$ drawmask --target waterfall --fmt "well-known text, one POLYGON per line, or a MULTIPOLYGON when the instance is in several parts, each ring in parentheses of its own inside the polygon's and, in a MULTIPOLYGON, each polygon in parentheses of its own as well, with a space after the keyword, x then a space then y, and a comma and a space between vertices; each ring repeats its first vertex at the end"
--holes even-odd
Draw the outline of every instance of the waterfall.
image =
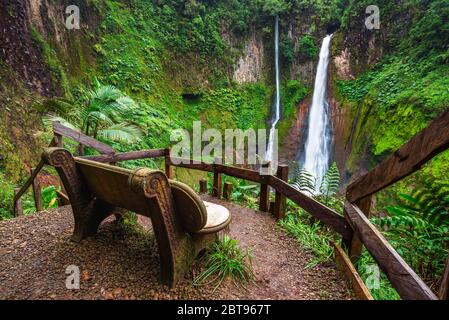
POLYGON ((275 159, 274 149, 276 140, 275 138, 276 126, 280 119, 280 81, 279 58, 279 18, 280 17, 276 16, 275 21, 274 35, 275 53, 275 78, 276 88, 274 104, 274 113, 271 120, 271 125, 267 150, 265 160, 272 162, 277 162, 277 159, 275 159))
POLYGON ((323 39, 315 81, 312 104, 309 111, 308 130, 307 138, 305 146, 305 157, 303 167, 316 178, 316 184, 315 189, 317 193, 325 173, 328 168, 330 159, 330 149, 331 133, 329 115, 329 107, 326 94, 329 57, 330 46, 332 35, 328 35, 323 39))

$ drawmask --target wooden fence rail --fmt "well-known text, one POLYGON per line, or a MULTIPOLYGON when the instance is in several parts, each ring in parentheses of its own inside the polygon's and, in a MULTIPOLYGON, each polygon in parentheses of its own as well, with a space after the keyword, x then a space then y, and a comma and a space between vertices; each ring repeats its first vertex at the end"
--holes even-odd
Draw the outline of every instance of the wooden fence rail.
POLYGON ((367 196, 375 193, 383 189, 405 177, 417 171, 428 161, 440 153, 449 148, 449 109, 439 117, 429 124, 429 126, 416 135, 401 147, 388 158, 382 162, 372 170, 348 186, 346 195, 348 200, 353 203, 367 196))
POLYGON ((423 300, 433 300, 437 299, 430 289, 408 265, 364 214, 358 207, 346 202, 344 210, 349 222, 356 233, 383 271, 385 272, 391 283, 396 289, 402 298, 414 300, 418 299, 423 300))
MULTIPOLYGON (((350 255, 355 261, 361 250, 361 243, 365 246, 378 263, 402 298, 407 299, 420 299, 433 300, 438 298, 409 266, 368 219, 372 195, 411 174, 417 171, 427 162, 440 153, 449 148, 449 108, 424 129, 413 137, 390 156, 369 172, 349 185, 346 192, 345 216, 355 232, 353 237, 351 249, 354 253, 350 255)), ((439 292, 440 299, 449 299, 449 257, 439 292)))

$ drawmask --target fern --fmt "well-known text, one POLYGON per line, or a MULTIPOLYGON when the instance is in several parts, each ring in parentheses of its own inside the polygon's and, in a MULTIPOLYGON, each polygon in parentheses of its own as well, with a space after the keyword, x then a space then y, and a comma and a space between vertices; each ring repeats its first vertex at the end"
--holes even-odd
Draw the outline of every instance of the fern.
POLYGON ((434 227, 449 226, 449 183, 445 181, 439 180, 432 178, 427 178, 424 183, 424 186, 415 190, 410 194, 399 194, 400 200, 399 204, 395 206, 387 206, 386 209, 390 216, 380 219, 381 226, 390 228, 403 226, 412 229, 424 229, 434 227))
POLYGON ((324 176, 320 186, 320 193, 326 197, 326 199, 327 199, 332 196, 336 195, 336 194, 339 189, 341 180, 339 171, 337 166, 335 162, 334 162, 327 171, 324 176))
POLYGON ((427 177, 424 181, 420 181, 413 191, 409 194, 398 194, 399 200, 396 205, 386 207, 389 216, 374 219, 384 230, 386 236, 397 251, 424 280, 432 287, 438 285, 438 277, 443 271, 449 248, 449 198, 448 194, 449 188, 449 183, 432 177, 427 177))
POLYGON ((300 167, 298 167, 295 171, 294 177, 291 182, 290 184, 295 188, 300 191, 307 192, 313 194, 315 187, 314 189, 315 183, 315 177, 305 169, 300 167))

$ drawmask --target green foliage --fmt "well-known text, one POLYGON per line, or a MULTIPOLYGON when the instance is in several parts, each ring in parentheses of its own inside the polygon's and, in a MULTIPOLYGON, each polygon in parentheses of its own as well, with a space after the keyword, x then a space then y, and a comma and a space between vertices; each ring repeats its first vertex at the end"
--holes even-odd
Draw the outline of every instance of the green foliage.
POLYGON ((130 123, 129 118, 134 118, 138 110, 138 105, 129 97, 125 95, 115 87, 108 85, 102 85, 97 83, 95 89, 88 92, 86 96, 81 98, 82 105, 74 111, 67 113, 70 121, 58 116, 51 116, 50 119, 54 121, 60 121, 64 124, 70 127, 79 127, 81 131, 90 136, 108 141, 117 141, 125 143, 133 143, 139 141, 142 133, 142 131, 136 124, 130 123))
POLYGON ((355 80, 338 83, 340 93, 350 101, 358 102, 360 110, 359 121, 355 137, 361 136, 360 140, 355 140, 356 146, 355 151, 363 146, 372 145, 373 155, 380 156, 389 153, 398 148, 415 134, 426 127, 428 123, 447 107, 445 102, 449 97, 449 80, 447 76, 449 69, 448 65, 435 66, 430 61, 421 64, 411 63, 404 63, 403 59, 394 57, 379 64, 376 68, 355 80))
POLYGON ((313 36, 306 34, 301 37, 299 41, 299 45, 298 52, 300 58, 306 60, 313 59, 317 57, 318 53, 318 49, 315 43, 315 40, 313 36))
POLYGON ((264 12, 272 16, 275 16, 281 14, 285 12, 291 8, 291 4, 289 1, 283 0, 257 0, 257 2, 261 7, 264 12))
POLYGON ((13 207, 14 186, 7 180, 5 178, 2 172, 0 172, 0 220, 2 220, 7 219, 12 217, 13 207))
POLYGON ((226 182, 232 183, 233 187, 232 189, 231 200, 245 206, 253 209, 257 209, 258 205, 258 198, 260 190, 259 186, 256 184, 252 184, 245 180, 232 177, 226 177, 226 182))
POLYGON ((332 232, 317 221, 312 221, 309 214, 288 200, 286 217, 278 222, 281 227, 288 233, 295 237, 300 244, 307 249, 311 250, 314 256, 307 266, 309 267, 313 267, 321 263, 328 263, 332 261, 333 257, 333 249, 329 242, 334 239, 332 232))
MULTIPOLYGON (((400 296, 390 283, 385 273, 379 270, 380 279, 379 280, 378 287, 373 287, 369 289, 372 295, 375 300, 400 300, 400 296)), ((356 267, 358 272, 365 284, 367 283, 368 277, 373 276, 372 270, 368 269, 371 267, 378 267, 376 262, 366 249, 363 249, 362 253, 360 257, 357 262, 356 267)))
POLYGON ((340 187, 340 174, 336 163, 334 161, 332 164, 326 172, 322 180, 321 184, 319 188, 320 189, 320 193, 322 194, 327 198, 336 194, 340 187))
POLYGON ((449 63, 449 50, 447 38, 449 40, 449 2, 445 0, 424 1, 424 8, 421 9, 424 13, 416 23, 414 23, 407 37, 402 42, 400 47, 405 50, 410 50, 412 57, 418 60, 430 56, 434 55, 437 63, 449 63))
POLYGON ((289 80, 285 82, 283 80, 281 83, 281 103, 282 117, 281 121, 278 125, 279 137, 279 141, 283 141, 283 140, 288 133, 296 118, 296 113, 298 109, 298 104, 304 100, 310 92, 310 89, 306 85, 301 82, 297 80, 289 80))
POLYGON ((296 53, 295 55, 295 50, 293 41, 290 37, 286 36, 288 37, 282 37, 279 46, 280 51, 282 60, 288 63, 292 62, 294 60, 296 53))
POLYGON ((282 83, 281 89, 283 116, 287 118, 294 116, 296 110, 299 103, 310 93, 310 89, 304 84, 297 80, 290 80, 285 83, 282 83))
POLYGON ((41 192, 43 208, 46 209, 52 208, 56 208, 58 204, 57 201, 58 197, 56 191, 56 187, 54 186, 48 186, 44 188, 43 187, 41 192))
POLYGON ((254 273, 252 267, 252 253, 249 251, 243 252, 238 246, 237 240, 231 238, 227 235, 223 235, 223 239, 219 240, 212 244, 209 252, 203 257, 205 265, 205 269, 194 279, 193 284, 197 286, 208 285, 210 284, 215 285, 214 291, 220 286, 222 282, 228 278, 232 279, 233 283, 237 286, 241 285, 245 286, 246 283, 254 281, 254 273))
POLYGON ((293 177, 289 183, 298 190, 307 193, 318 201, 332 208, 338 212, 342 212, 343 206, 343 201, 341 197, 336 196, 341 184, 340 175, 338 168, 335 161, 326 172, 319 188, 319 193, 315 193, 316 187, 316 177, 303 168, 299 167, 296 168, 293 177))
POLYGON ((315 177, 305 169, 301 167, 297 167, 294 173, 293 178, 290 182, 290 184, 298 190, 300 191, 307 192, 311 194, 313 194, 315 189, 315 177))
MULTIPOLYGON (((56 186, 48 186, 41 189, 42 204, 43 210, 51 209, 52 208, 56 208, 58 205, 57 201, 58 197, 56 191, 56 186)), ((35 213, 37 210, 35 206, 34 197, 31 193, 26 193, 22 199, 24 213, 27 214, 35 213)))
POLYGON ((67 76, 65 71, 55 51, 52 47, 37 30, 32 26, 30 32, 31 37, 36 44, 41 50, 46 63, 51 72, 52 80, 60 85, 64 92, 64 94, 70 97, 69 84, 67 76))
POLYGON ((438 279, 438 275, 442 273, 449 250, 449 221, 448 217, 449 203, 449 182, 429 177, 410 194, 399 194, 400 201, 397 205, 385 207, 389 215, 375 220, 381 227, 385 229, 385 233, 392 244, 401 255, 410 265, 415 270, 431 285, 435 285, 438 279))
MULTIPOLYGON (((355 114, 359 115, 353 142, 353 158, 367 154, 371 161, 377 162, 396 149, 425 127, 434 118, 447 107, 449 79, 448 50, 447 42, 449 28, 448 21, 448 0, 417 1, 411 0, 396 2, 381 0, 376 4, 382 9, 381 32, 387 36, 383 39, 385 57, 370 70, 366 70, 354 80, 338 82, 339 93, 348 101, 347 106, 356 105, 359 109, 355 114)), ((362 16, 365 8, 372 3, 367 0, 349 1, 342 19, 342 29, 349 34, 357 32, 364 21, 362 16)))

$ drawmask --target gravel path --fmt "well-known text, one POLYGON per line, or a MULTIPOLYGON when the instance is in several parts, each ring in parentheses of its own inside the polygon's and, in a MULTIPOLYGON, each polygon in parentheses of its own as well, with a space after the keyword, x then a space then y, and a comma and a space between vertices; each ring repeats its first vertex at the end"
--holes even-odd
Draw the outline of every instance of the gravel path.
POLYGON ((0 299, 350 299, 351 295, 342 277, 336 270, 334 265, 304 268, 311 257, 310 253, 301 248, 293 239, 277 228, 275 222, 269 215, 213 199, 229 208, 234 216, 231 226, 231 236, 237 239, 242 247, 250 248, 253 252, 256 283, 248 285, 246 289, 227 283, 214 293, 207 287, 196 288, 190 285, 194 271, 172 289, 159 285, 158 280, 159 267, 157 249, 151 229, 144 226, 148 223, 142 218, 144 227, 130 230, 116 223, 110 218, 101 225, 98 234, 77 244, 68 241, 74 226, 70 206, 50 211, 0 222, 0 299), (78 266, 81 272, 80 290, 69 290, 65 288, 66 268, 70 265, 78 266))

